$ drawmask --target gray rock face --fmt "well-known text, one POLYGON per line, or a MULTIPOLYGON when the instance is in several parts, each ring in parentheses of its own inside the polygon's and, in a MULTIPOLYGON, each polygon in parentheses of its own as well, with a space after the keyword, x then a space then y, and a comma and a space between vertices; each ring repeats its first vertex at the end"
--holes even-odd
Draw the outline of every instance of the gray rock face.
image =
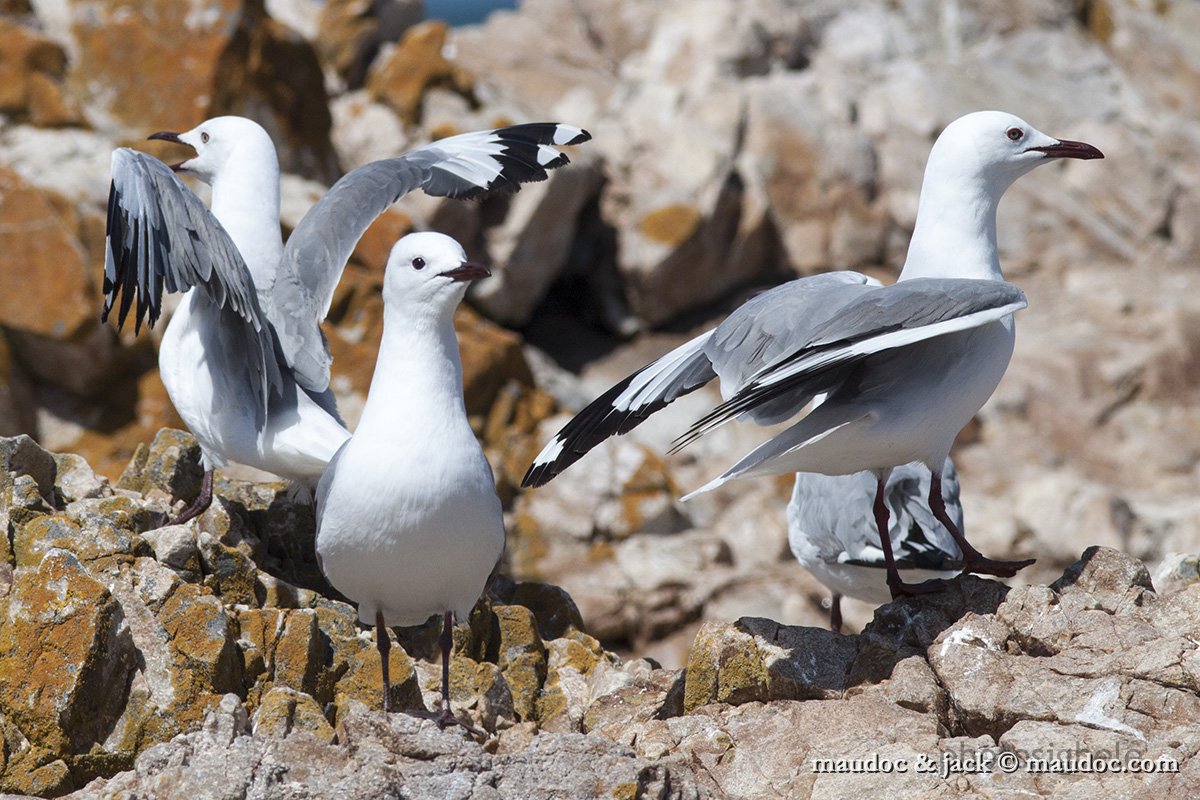
POLYGON ((698 787, 689 770, 680 765, 653 764, 607 739, 579 734, 543 734, 509 751, 501 738, 499 752, 490 752, 457 730, 439 731, 433 722, 395 713, 389 717, 352 702, 337 727, 337 744, 327 744, 308 734, 289 736, 280 741, 251 734, 245 709, 235 695, 227 695, 205 720, 200 730, 147 750, 137 760, 132 771, 89 786, 86 792, 110 796, 133 793, 139 796, 188 796, 202 799, 230 797, 361 798, 402 797, 489 798, 631 797, 680 800, 714 796, 698 787))
MULTIPOLYGON (((0 433, 31 433, 52 449, 77 451, 120 491, 121 468, 160 428, 179 425, 154 368, 153 336, 116 336, 95 318, 111 148, 227 109, 256 114, 281 141, 284 175, 284 227, 292 227, 333 177, 334 160, 345 170, 448 134, 541 117, 588 127, 594 139, 571 154, 576 165, 515 196, 468 204, 411 194, 362 239, 333 304, 334 387, 352 424, 374 364, 381 266, 394 239, 416 225, 450 232, 496 271, 472 290, 474 306, 494 321, 523 328, 562 362, 584 370, 532 386, 522 371, 524 400, 547 387, 571 411, 676 341, 647 329, 712 322, 751 291, 796 275, 850 267, 891 279, 904 256, 930 140, 947 122, 968 111, 995 106, 1017 112, 1045 131, 1095 142, 1108 156, 1103 162, 1046 168, 1019 182, 1002 205, 998 231, 1004 268, 1029 296, 1010 372, 957 454, 973 539, 988 553, 1039 556, 1030 581, 1049 583, 1091 543, 1124 549, 1151 564, 1200 549, 1200 505, 1193 499, 1200 444, 1180 433, 1200 426, 1196 405, 1200 237, 1190 222, 1200 213, 1198 98, 1197 15, 1192 3, 941 2, 738 0, 531 0, 478 26, 453 29, 417 20, 418 0, 272 1, 198 0, 193 13, 166 2, 128 13, 78 2, 16 2, 0 50, 6 100, 0 126, 0 250, 6 251, 0 296, 0 433), (626 350, 600 354, 591 327, 624 336, 643 331, 626 350), (188 71, 161 69, 163 59, 191 59, 188 71)), ((702 622, 764 615, 783 623, 817 623, 821 589, 792 566, 778 538, 786 491, 761 480, 680 507, 672 493, 702 484, 759 434, 728 430, 657 467, 660 488, 640 493, 608 462, 630 458, 619 444, 576 468, 592 473, 572 486, 523 497, 513 484, 552 428, 537 423, 557 409, 542 402, 536 415, 477 409, 520 528, 516 575, 566 584, 596 631, 680 667, 702 622)), ((657 455, 717 398, 707 391, 684 399, 631 437, 657 455)), ((180 475, 157 511, 188 497, 193 477, 180 475)), ((103 486, 56 487, 71 498, 106 496, 103 486)), ((866 624, 869 608, 849 606, 850 625, 866 624)), ((468 347, 468 359, 491 364, 493 353, 468 347)))
MULTIPOLYGON (((535 331, 553 305, 635 340, 596 360, 563 336, 555 355, 585 369, 508 372, 476 411, 510 511, 510 586, 481 607, 453 662, 456 707, 496 737, 454 778, 443 756, 426 785, 387 773, 372 785, 403 792, 522 796, 506 777, 546 760, 594 758, 598 783, 619 795, 772 797, 1035 793, 1068 797, 1184 795, 1198 782, 1193 735, 1196 552, 1200 552, 1197 379, 1200 146, 1200 14, 1193 3, 708 0, 530 0, 473 28, 437 30, 393 48, 419 2, 266 2, 211 0, 137 8, 16 0, 3 8, 0 229, 1 433, 32 433, 57 456, 26 440, 0 440, 0 605, 11 620, 0 702, 0 791, 60 794, 138 767, 146 796, 170 796, 188 751, 139 760, 179 736, 224 736, 229 764, 252 752, 245 787, 286 772, 298 797, 332 774, 350 797, 354 770, 382 769, 391 726, 358 728, 364 759, 329 741, 358 703, 378 703, 378 658, 347 605, 329 597, 311 554, 311 510, 290 505, 279 485, 218 481, 219 504, 186 529, 141 533, 195 493, 200 472, 186 434, 155 432, 176 422, 154 369, 153 336, 114 335, 95 319, 110 150, 155 130, 185 128, 222 108, 261 113, 286 155, 285 219, 292 227, 335 173, 445 134, 543 117, 584 125, 595 136, 551 182, 474 205, 409 196, 363 239, 334 303, 335 387, 351 420, 374 365, 379 273, 390 242, 414 225, 451 232, 497 268, 473 301, 491 319, 535 331), (1017 112, 1045 131, 1098 144, 1106 161, 1040 170, 1017 185, 1002 206, 999 229, 1004 270, 1029 295, 1010 372, 957 451, 970 536, 986 553, 1039 558, 1011 587, 965 579, 943 595, 872 609, 847 603, 852 638, 823 633, 822 589, 794 564, 783 542, 786 482, 750 481, 681 505, 676 498, 759 441, 760 431, 728 428, 671 459, 657 456, 718 397, 699 391, 538 492, 517 492, 520 472, 568 412, 683 339, 647 329, 711 321, 758 285, 845 266, 894 277, 912 229, 922 168, 932 136, 955 116, 989 106, 1017 112), (1179 759, 1181 773, 1127 774, 815 773, 812 758, 962 754, 992 748, 1160 753, 1179 759), (284 91, 289 53, 307 64, 300 94, 284 91), (195 62, 187 71, 161 69, 161 53, 195 62), (109 680, 121 687, 96 703, 84 696, 109 680), (323 750, 306 773, 300 740, 323 750), (587 750, 598 736, 636 750, 587 750), (233 721, 200 733, 206 714, 233 721), (217 713, 229 692, 245 707, 217 713), (214 99, 214 84, 242 89, 214 99)), ((440 688, 426 630, 393 649, 396 699, 414 705, 440 688)), ((520 337, 492 329, 505 348, 468 349, 468 362, 522 364, 520 337)))
MULTIPOLYGON (((499 578, 456 634, 450 685, 455 711, 487 733, 483 743, 413 715, 378 711, 381 674, 374 645, 350 606, 331 599, 304 566, 312 515, 290 505, 283 488, 219 480, 214 507, 189 525, 148 531, 178 476, 194 469, 196 453, 188 435, 164 430, 131 467, 147 494, 125 488, 112 497, 81 460, 48 454, 27 439, 0 439, 0 453, 9 453, 3 493, 11 544, 0 565, 0 732, 5 742, 0 789, 40 795, 97 796, 476 797, 787 798, 889 793, 899 797, 972 796, 988 787, 1017 792, 1081 797, 1097 790, 1096 772, 1076 769, 1079 757, 1105 760, 1104 793, 1174 796, 1194 784, 1200 732, 1200 583, 1183 581, 1170 594, 1157 594, 1144 564, 1111 548, 1092 547, 1052 584, 1010 587, 973 577, 957 578, 943 592, 883 605, 861 634, 846 636, 757 617, 704 624, 690 644, 684 671, 617 656, 587 632, 579 607, 557 586, 499 578), (52 465, 68 465, 76 491, 105 495, 65 501, 64 491, 41 497, 38 481, 55 487, 52 465), (273 532, 291 530, 288 548, 273 532)), ((434 626, 401 630, 390 659, 394 703, 405 708, 431 707, 440 690, 434 626)))

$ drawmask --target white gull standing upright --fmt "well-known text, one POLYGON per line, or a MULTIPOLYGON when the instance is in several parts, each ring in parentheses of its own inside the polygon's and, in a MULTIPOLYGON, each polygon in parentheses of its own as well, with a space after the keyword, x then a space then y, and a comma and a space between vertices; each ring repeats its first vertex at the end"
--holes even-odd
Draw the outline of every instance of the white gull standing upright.
POLYGON ((544 180, 549 170, 567 164, 567 157, 552 146, 582 143, 591 137, 579 128, 551 123, 533 123, 448 137, 395 158, 373 162, 348 173, 304 216, 284 247, 280 230, 279 165, 271 138, 257 123, 241 117, 217 117, 185 133, 160 132, 149 137, 191 146, 197 155, 170 168, 145 154, 122 147, 113 152, 102 318, 117 306, 118 328, 135 305, 135 332, 144 319, 152 326, 160 315, 162 291, 187 293, 167 326, 158 357, 162 378, 175 407, 200 444, 206 473, 198 498, 172 522, 181 523, 202 512, 211 501, 213 469, 232 461, 264 469, 313 489, 332 455, 350 435, 340 421, 329 385, 330 353, 320 328, 347 260, 370 223, 401 196, 418 188, 432 195, 469 199, 491 191, 515 191, 522 182, 544 180), (212 212, 173 173, 191 174, 212 185, 212 212))
MULTIPOLYGON (((885 578, 886 566, 871 508, 876 489, 876 477, 869 472, 833 476, 807 472, 797 473, 792 496, 787 508, 788 540, 793 556, 830 591, 830 627, 835 632, 842 631, 841 598, 846 596, 877 605, 888 601, 889 593, 885 578)), ((953 577, 961 568, 962 553, 947 529, 934 517, 927 500, 932 473, 924 465, 912 463, 893 468, 884 487, 884 502, 889 512, 889 534, 897 571, 922 580, 953 577)), ((963 516, 956 472, 951 459, 946 460, 941 474, 946 510, 959 531, 963 531, 963 516)))
POLYGON ((384 317, 382 339, 368 397, 354 435, 337 452, 317 487, 317 547, 321 568, 332 585, 357 603, 361 622, 374 626, 383 667, 383 710, 391 711, 388 659, 390 643, 387 627, 417 625, 441 613, 442 703, 439 725, 455 722, 449 701, 449 669, 453 618, 465 619, 482 593, 504 550, 503 516, 491 469, 469 424, 463 400, 462 366, 452 317, 471 280, 488 276, 488 269, 468 261, 455 240, 437 233, 416 233, 402 238, 390 253, 383 287, 384 317))
POLYGON ((537 456, 522 484, 542 485, 609 436, 626 432, 675 399, 719 376, 724 401, 680 438, 675 449, 729 420, 741 418, 765 425, 783 422, 799 414, 820 393, 828 399, 699 490, 705 492, 731 479, 791 472, 816 472, 831 475, 870 471, 877 477, 873 510, 892 595, 935 590, 932 584, 907 585, 898 574, 888 532, 884 487, 891 468, 916 460, 932 470, 929 506, 963 551, 963 571, 1009 576, 1033 561, 990 560, 969 544, 946 514, 939 474, 956 435, 991 395, 1006 370, 1014 345, 1013 313, 1027 305, 1021 290, 1003 280, 996 243, 996 210, 1003 193, 1016 179, 1038 166, 1063 158, 1102 159, 1101 151, 1088 144, 1050 137, 1009 113, 983 110, 954 120, 937 138, 926 166, 915 229, 900 278, 894 286, 874 286, 860 273, 836 272, 793 281, 750 299, 715 329, 698 336, 617 384, 574 417, 537 456))

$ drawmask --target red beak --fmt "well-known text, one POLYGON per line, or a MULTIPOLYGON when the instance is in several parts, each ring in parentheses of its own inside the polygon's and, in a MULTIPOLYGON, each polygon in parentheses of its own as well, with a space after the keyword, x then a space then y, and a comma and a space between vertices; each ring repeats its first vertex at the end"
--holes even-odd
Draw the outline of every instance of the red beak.
POLYGON ((476 262, 466 261, 458 267, 441 273, 441 276, 449 278, 454 281, 468 281, 482 279, 491 276, 489 268, 482 264, 476 262))
MULTIPOLYGON (((180 144, 191 148, 191 146, 179 138, 179 134, 175 132, 164 131, 160 131, 147 136, 148 140, 160 140, 180 144)), ((172 170, 177 172, 182 171, 182 162, 169 165, 172 170)))
POLYGON ((1071 158, 1088 160, 1104 158, 1103 153, 1097 148, 1087 143, 1069 140, 1060 140, 1056 144, 1029 148, 1031 150, 1040 151, 1052 158, 1071 158))

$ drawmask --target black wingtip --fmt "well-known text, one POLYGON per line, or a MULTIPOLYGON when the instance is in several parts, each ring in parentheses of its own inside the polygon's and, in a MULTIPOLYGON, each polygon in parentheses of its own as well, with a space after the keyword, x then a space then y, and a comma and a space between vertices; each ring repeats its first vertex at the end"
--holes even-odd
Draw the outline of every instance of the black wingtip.
POLYGON ((569 141, 565 143, 568 146, 578 145, 591 140, 592 138, 591 134, 586 129, 580 129, 580 133, 569 141))
POLYGON ((520 488, 537 488, 545 485, 558 474, 555 472, 549 474, 548 465, 539 465, 535 464, 530 466, 521 481, 520 488))

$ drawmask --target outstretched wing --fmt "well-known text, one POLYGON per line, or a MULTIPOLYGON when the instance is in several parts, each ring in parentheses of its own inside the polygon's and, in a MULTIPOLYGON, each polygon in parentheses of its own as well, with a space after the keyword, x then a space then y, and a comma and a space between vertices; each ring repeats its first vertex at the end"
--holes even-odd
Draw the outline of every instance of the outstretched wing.
POLYGON ((162 293, 197 289, 234 318, 230 324, 236 331, 222 334, 233 349, 228 355, 249 362, 257 369, 247 369, 264 420, 269 391, 282 389, 282 376, 276 359, 274 334, 259 303, 251 274, 228 234, 199 198, 188 189, 165 164, 143 153, 122 147, 112 153, 112 175, 108 205, 102 320, 106 322, 115 305, 119 329, 133 308, 136 333, 143 321, 152 327, 160 317, 162 293))
MULTIPOLYGON (((624 434, 679 397, 720 376, 722 393, 731 394, 741 387, 746 378, 783 357, 811 339, 813 329, 837 309, 832 295, 851 286, 861 289, 871 280, 856 273, 838 271, 793 281, 757 295, 738 308, 716 329, 703 333, 619 382, 577 414, 543 449, 525 475, 523 486, 542 486, 608 437, 624 434)), ((786 417, 799 409, 788 409, 786 417)))
POLYGON ((418 187, 430 195, 470 199, 494 191, 513 192, 526 182, 546 180, 549 171, 569 163, 567 157, 553 146, 582 144, 591 137, 582 129, 554 123, 532 123, 448 137, 395 158, 372 162, 348 173, 305 215, 289 239, 270 295, 269 315, 277 330, 284 356, 301 384, 312 391, 323 391, 328 385, 331 358, 319 327, 332 301, 333 293, 353 249, 369 225, 398 198, 418 187))
POLYGON ((807 397, 826 388, 831 371, 842 369, 873 354, 999 320, 1026 306, 1025 296, 1017 286, 1001 281, 931 278, 910 280, 857 295, 839 309, 837 315, 819 328, 814 337, 786 357, 757 371, 739 391, 697 422, 677 441, 674 451, 735 417, 798 394, 807 397))
POLYGON ((538 455, 523 478, 522 486, 527 487, 544 485, 600 443, 612 436, 627 433, 651 415, 681 396, 697 389, 716 376, 705 352, 705 345, 714 332, 706 331, 619 382, 587 406, 563 427, 538 455))

